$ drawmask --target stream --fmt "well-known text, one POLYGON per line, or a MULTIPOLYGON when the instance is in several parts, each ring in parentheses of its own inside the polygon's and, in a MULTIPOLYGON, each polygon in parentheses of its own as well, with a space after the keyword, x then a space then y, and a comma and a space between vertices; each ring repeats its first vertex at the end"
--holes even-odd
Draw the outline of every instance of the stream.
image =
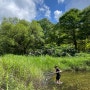
POLYGON ((69 71, 67 72, 62 72, 61 75, 61 80, 63 83, 59 85, 56 84, 55 79, 55 75, 50 75, 52 76, 48 79, 46 81, 47 90, 90 90, 90 72, 89 71, 87 72, 73 72, 69 71))

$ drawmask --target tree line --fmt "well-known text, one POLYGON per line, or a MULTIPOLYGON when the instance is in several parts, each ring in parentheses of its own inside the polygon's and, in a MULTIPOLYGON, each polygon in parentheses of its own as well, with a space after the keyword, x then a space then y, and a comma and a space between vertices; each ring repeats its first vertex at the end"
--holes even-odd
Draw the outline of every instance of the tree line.
POLYGON ((40 20, 37 20, 39 21, 34 20, 31 22, 25 20, 21 20, 17 18, 4 18, 0 25, 0 54, 5 54, 9 53, 16 54, 22 54, 39 55, 47 55, 45 54, 56 56, 66 55, 67 53, 74 56, 75 52, 90 52, 90 6, 88 6, 88 7, 82 10, 75 9, 71 9, 65 13, 59 18, 59 22, 55 24, 54 24, 47 19, 48 18, 44 18, 40 20))

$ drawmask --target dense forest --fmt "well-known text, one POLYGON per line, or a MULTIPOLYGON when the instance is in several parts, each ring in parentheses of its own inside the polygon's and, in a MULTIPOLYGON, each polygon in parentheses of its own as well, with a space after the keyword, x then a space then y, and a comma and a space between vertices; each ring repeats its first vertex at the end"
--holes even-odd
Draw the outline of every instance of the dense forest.
POLYGON ((21 20, 15 17, 16 18, 4 18, 0 25, 0 54, 9 54, 7 53, 15 54, 24 55, 22 54, 37 55, 46 55, 46 54, 54 56, 64 56, 68 54, 69 55, 75 55, 76 52, 90 52, 90 6, 82 10, 75 9, 75 8, 70 10, 65 13, 59 18, 59 22, 55 24, 51 22, 46 18, 39 20, 38 21, 34 20, 30 22, 25 20, 21 20))

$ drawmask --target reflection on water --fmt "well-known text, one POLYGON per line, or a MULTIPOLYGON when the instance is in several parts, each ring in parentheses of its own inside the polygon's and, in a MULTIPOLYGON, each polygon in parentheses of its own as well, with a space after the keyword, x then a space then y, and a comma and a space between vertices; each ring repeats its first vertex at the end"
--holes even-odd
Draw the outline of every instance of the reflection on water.
POLYGON ((60 75, 63 75, 61 77, 61 81, 63 81, 63 84, 59 85, 58 86, 55 82, 55 75, 51 76, 53 77, 51 78, 47 81, 47 87, 48 89, 46 90, 90 90, 90 72, 64 72, 60 75))

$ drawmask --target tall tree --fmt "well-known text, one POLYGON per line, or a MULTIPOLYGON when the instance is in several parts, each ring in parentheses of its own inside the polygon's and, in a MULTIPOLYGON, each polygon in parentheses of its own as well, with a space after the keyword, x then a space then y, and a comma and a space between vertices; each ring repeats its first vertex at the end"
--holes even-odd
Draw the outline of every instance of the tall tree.
POLYGON ((8 22, 5 22, 1 24, 0 31, 0 49, 1 53, 0 51, 1 54, 8 52, 6 53, 12 52, 10 48, 10 46, 14 44, 13 41, 10 36, 11 34, 11 30, 13 27, 13 25, 12 24, 8 22))
POLYGON ((81 17, 80 22, 80 27, 79 36, 81 40, 83 47, 83 49, 84 51, 89 49, 90 52, 90 6, 89 6, 83 10, 82 11, 80 14, 80 19, 81 17))
POLYGON ((60 17, 59 21, 60 23, 60 27, 64 29, 63 30, 68 34, 68 37, 71 37, 72 42, 75 47, 76 51, 77 49, 77 44, 76 31, 77 27, 78 29, 79 15, 80 11, 77 9, 71 9, 71 10, 67 12, 61 17, 60 17))
POLYGON ((67 43, 63 41, 67 41, 64 39, 67 38, 68 35, 65 33, 63 31, 60 27, 60 23, 58 23, 54 26, 53 31, 53 37, 52 37, 54 41, 55 42, 57 43, 55 44, 59 46, 63 43, 67 43))
POLYGON ((45 43, 48 44, 52 42, 53 42, 52 37, 54 24, 50 22, 47 18, 43 18, 45 19, 40 19, 42 20, 38 21, 40 24, 43 30, 44 34, 45 43))
POLYGON ((44 43, 44 38, 43 40, 44 35, 43 30, 39 23, 37 21, 33 20, 30 24, 29 31, 30 41, 30 45, 33 49, 36 48, 41 48, 41 47, 44 43))
POLYGON ((81 20, 80 19, 81 28, 80 26, 81 31, 79 32, 83 33, 84 38, 88 38, 89 35, 90 37, 90 6, 89 6, 83 10, 80 14, 81 20))

